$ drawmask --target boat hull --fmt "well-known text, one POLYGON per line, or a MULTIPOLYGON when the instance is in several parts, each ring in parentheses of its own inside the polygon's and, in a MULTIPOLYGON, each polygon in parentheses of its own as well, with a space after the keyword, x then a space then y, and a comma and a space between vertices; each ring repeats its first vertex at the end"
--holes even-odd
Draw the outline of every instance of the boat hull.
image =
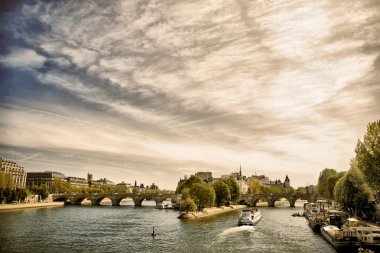
POLYGON ((358 251, 359 245, 357 241, 347 240, 337 240, 331 236, 330 235, 329 233, 325 231, 324 227, 323 226, 320 230, 322 237, 331 244, 334 249, 338 252, 351 253, 357 253, 358 251))

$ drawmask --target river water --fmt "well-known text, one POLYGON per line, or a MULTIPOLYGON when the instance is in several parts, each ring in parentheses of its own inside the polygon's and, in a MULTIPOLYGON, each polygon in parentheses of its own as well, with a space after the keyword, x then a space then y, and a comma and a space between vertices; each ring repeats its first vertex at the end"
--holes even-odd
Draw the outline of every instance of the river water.
POLYGON ((302 212, 302 202, 292 209, 287 206, 272 208, 264 207, 260 208, 263 218, 255 227, 237 227, 237 221, 240 210, 203 219, 199 221, 186 221, 178 219, 179 211, 171 210, 159 210, 154 208, 154 202, 144 201, 142 207, 134 207, 127 203, 119 207, 105 206, 68 206, 56 208, 30 209, 4 212, 0 212, 0 252, 135 252, 235 252, 239 251, 248 252, 298 252, 320 252, 326 253, 335 251, 321 236, 312 232, 304 218, 290 216, 295 212, 302 212), (155 226, 157 235, 154 239, 151 235, 153 226, 155 226))

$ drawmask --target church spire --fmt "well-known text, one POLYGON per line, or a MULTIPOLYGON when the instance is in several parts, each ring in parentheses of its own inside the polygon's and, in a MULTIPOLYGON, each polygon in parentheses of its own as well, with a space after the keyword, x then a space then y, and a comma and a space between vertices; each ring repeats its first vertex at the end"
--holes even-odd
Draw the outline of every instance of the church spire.
POLYGON ((241 167, 241 163, 240 166, 239 175, 242 176, 241 167))

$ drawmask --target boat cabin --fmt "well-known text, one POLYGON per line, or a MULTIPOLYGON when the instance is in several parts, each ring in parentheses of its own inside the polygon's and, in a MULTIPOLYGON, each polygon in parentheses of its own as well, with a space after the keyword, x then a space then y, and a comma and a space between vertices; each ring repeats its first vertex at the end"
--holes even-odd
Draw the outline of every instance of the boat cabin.
POLYGON ((380 243, 380 230, 379 228, 369 227, 357 227, 357 237, 359 241, 369 243, 380 243))

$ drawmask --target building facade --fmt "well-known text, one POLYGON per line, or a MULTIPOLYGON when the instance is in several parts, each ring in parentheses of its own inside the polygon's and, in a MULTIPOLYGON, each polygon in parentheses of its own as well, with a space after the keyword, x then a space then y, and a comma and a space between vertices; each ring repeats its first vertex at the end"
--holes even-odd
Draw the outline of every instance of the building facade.
POLYGON ((35 186, 39 187, 45 184, 48 188, 49 187, 54 183, 54 179, 58 179, 64 181, 65 179, 65 175, 61 173, 57 172, 50 171, 46 171, 44 172, 28 172, 27 175, 26 184, 28 188, 29 189, 30 189, 35 186))
POLYGON ((196 171, 195 176, 197 176, 202 180, 207 183, 209 183, 213 181, 212 174, 211 172, 197 172, 196 171))
MULTIPOLYGON (((271 181, 268 176, 262 175, 253 175, 249 177, 243 176, 241 165, 239 171, 224 175, 219 178, 213 178, 211 172, 196 172, 194 176, 197 176, 205 182, 208 183, 214 183, 224 178, 230 178, 234 179, 237 183, 239 187, 242 194, 246 194, 249 190, 249 186, 252 181, 257 181, 261 184, 259 185, 270 188, 271 187, 279 187, 284 189, 286 193, 291 192, 290 180, 287 174, 283 183, 280 179, 271 181)), ((187 177, 179 180, 178 185, 182 183, 187 180, 187 177)))
POLYGON ((85 178, 71 177, 67 177, 66 179, 66 183, 67 181, 71 186, 78 187, 86 187, 88 186, 88 182, 85 178))
POLYGON ((27 173, 23 167, 22 167, 14 161, 2 158, 0 160, 0 172, 7 173, 11 174, 15 185, 15 188, 25 188, 26 184, 27 177, 27 173))
POLYGON ((305 187, 305 193, 307 194, 316 195, 318 190, 317 188, 318 187, 313 185, 309 185, 305 187))

